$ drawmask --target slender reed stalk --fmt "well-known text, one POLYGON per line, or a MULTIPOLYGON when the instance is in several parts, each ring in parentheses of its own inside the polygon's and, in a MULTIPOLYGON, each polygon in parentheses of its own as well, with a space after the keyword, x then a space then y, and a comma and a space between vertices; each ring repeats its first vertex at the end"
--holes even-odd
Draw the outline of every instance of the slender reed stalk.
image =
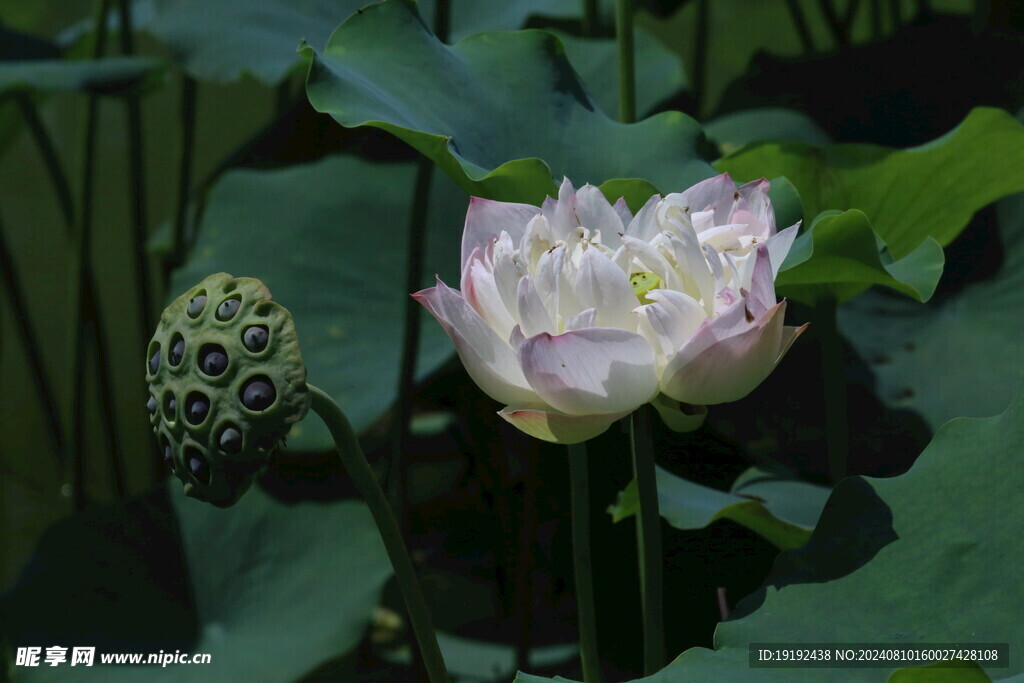
POLYGON ((69 241, 74 238, 74 205, 71 187, 62 165, 55 146, 40 117, 36 105, 28 93, 19 93, 15 98, 27 127, 37 148, 57 197, 69 241))
POLYGON ((585 443, 567 445, 570 470, 572 535, 576 594, 580 639, 580 653, 584 679, 584 683, 601 683, 601 676, 596 617, 590 534, 589 466, 585 443))
POLYGON ((600 24, 599 5, 598 0, 583 0, 583 34, 585 37, 594 38, 598 36, 600 28, 600 24))
POLYGON ((616 0, 615 9, 616 31, 618 54, 619 97, 619 120, 625 123, 633 123, 636 119, 636 96, 634 56, 634 41, 632 0, 616 0))
POLYGON ((696 105, 697 114, 707 110, 706 102, 708 63, 711 33, 710 20, 710 0, 698 0, 697 9, 697 29, 695 39, 695 55, 694 60, 692 90, 696 105))
MULTIPOLYGON (((142 348, 146 348, 152 326, 156 322, 153 316, 152 301, 146 245, 148 230, 142 116, 138 92, 130 92, 124 98, 128 128, 128 164, 132 213, 132 243, 134 254, 134 269, 142 348)), ((118 0, 120 50, 123 55, 130 55, 134 53, 131 5, 129 0, 118 0)))
POLYGON ((170 271, 182 263, 186 252, 186 231, 188 224, 188 211, 196 130, 197 82, 187 74, 183 74, 181 83, 180 106, 180 118, 182 141, 178 172, 178 183, 172 248, 164 267, 165 281, 169 279, 170 271))
POLYGON ((663 565, 659 506, 656 482, 656 474, 652 440, 650 405, 643 405, 633 413, 631 421, 631 440, 634 476, 637 483, 639 510, 637 516, 637 536, 643 622, 644 648, 644 675, 653 675, 665 664, 663 600, 663 565))
POLYGON ((369 508, 377 526, 392 564, 431 683, 447 683, 449 679, 433 626, 431 616, 411 559, 403 540, 401 532, 386 498, 362 450, 348 419, 334 401, 320 389, 310 385, 311 408, 326 424, 333 437, 343 464, 369 508))
MULTIPOLYGON (((404 455, 409 445, 413 392, 421 325, 421 307, 411 296, 406 298, 404 327, 405 331, 397 390, 397 409, 391 437, 392 451, 388 474, 388 494, 394 512, 404 533, 405 529, 404 501, 405 496, 404 455)), ((414 195, 408 229, 405 291, 410 293, 418 290, 422 284, 427 218, 430 188, 433 175, 433 164, 428 158, 421 157, 417 166, 414 195)))
POLYGON ((66 461, 66 451, 67 445, 62 421, 57 405, 54 391, 48 377, 41 353, 41 348, 32 325, 26 296, 16 269, 12 253, 6 239, 2 223, 0 226, 0 276, 7 294, 15 325, 26 355, 33 382, 42 408, 48 433, 59 465, 63 467, 66 461))
POLYGON ((786 0, 786 4, 790 14, 791 20, 801 42, 805 56, 814 53, 815 49, 814 43, 798 0, 786 0))

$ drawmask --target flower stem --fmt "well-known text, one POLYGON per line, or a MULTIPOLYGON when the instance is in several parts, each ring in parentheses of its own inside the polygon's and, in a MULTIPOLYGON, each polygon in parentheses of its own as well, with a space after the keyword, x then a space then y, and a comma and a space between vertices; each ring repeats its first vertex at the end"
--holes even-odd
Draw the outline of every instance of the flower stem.
POLYGON ((834 484, 848 474, 849 429, 847 419, 847 396, 844 371, 844 361, 842 340, 838 333, 836 317, 836 302, 828 298, 817 305, 814 317, 818 331, 821 348, 821 366, 824 390, 826 417, 826 437, 829 473, 834 484))
POLYGON ((346 416, 332 399, 320 389, 309 384, 312 410, 320 416, 330 430, 343 464, 369 508, 377 526, 392 564, 431 683, 448 683, 449 678, 432 623, 431 616, 411 559, 389 504, 360 446, 357 438, 346 416))
POLYGON ((618 51, 619 99, 619 119, 625 123, 633 123, 636 119, 635 89, 634 40, 632 6, 632 0, 616 0, 615 9, 616 32, 618 51))
POLYGON ((590 538, 590 508, 587 452, 585 444, 568 444, 571 486, 571 514, 576 596, 578 611, 580 642, 580 652, 585 683, 600 683, 601 677, 597 632, 590 538))
POLYGON ((637 517, 637 536, 643 622, 644 648, 644 675, 653 675, 664 665, 665 655, 663 624, 663 574, 660 517, 651 431, 650 405, 643 405, 632 414, 631 425, 631 440, 634 476, 637 483, 639 510, 637 517))

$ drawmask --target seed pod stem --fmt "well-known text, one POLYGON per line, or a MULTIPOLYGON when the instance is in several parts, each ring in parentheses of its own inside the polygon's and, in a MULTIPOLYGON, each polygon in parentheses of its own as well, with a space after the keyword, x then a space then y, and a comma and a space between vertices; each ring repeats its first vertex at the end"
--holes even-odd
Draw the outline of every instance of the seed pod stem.
POLYGON ((446 683, 450 680, 442 657, 423 592, 397 523, 386 498, 364 454, 348 419, 338 406, 326 393, 312 385, 308 385, 312 410, 318 414, 328 427, 336 444, 342 462, 369 508, 377 526, 396 575, 431 683, 446 683))

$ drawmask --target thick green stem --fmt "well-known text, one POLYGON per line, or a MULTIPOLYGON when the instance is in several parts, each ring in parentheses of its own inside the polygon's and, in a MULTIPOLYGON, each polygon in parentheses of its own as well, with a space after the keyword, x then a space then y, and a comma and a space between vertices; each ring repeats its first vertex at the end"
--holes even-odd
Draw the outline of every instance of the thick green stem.
POLYGON ((823 381, 826 416, 826 438, 829 470, 832 481, 837 482, 848 474, 849 432, 847 410, 847 396, 844 367, 843 344, 838 332, 836 318, 836 304, 834 300, 826 299, 815 308, 814 325, 817 329, 821 346, 821 369, 823 381))
POLYGON ((634 476, 637 483, 639 510, 637 517, 637 536, 643 623, 644 649, 644 675, 652 675, 661 669, 665 662, 663 599, 663 565, 659 508, 651 427, 651 405, 643 405, 633 413, 631 421, 631 440, 634 476))
POLYGON ((320 389, 310 385, 311 407, 329 428, 345 467, 370 510, 383 541, 405 601, 409 616, 431 683, 448 683, 449 678, 437 640, 429 610, 412 562, 389 504, 361 448, 357 438, 346 416, 332 399, 320 389))
POLYGON ((580 653, 585 683, 600 683, 601 677, 597 631, 590 536, 590 516, 589 477, 586 445, 581 443, 568 446, 571 486, 571 514, 576 596, 578 611, 580 642, 580 653))
POLYGON ((615 9, 616 30, 618 53, 619 96, 619 119, 625 123, 633 123, 636 119, 634 49, 634 39, 632 5, 632 0, 616 0, 615 9))

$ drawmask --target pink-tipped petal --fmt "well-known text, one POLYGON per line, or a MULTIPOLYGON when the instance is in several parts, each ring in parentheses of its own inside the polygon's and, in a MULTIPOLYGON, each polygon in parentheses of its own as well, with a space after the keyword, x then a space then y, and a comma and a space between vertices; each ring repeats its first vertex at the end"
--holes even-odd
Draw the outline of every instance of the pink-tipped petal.
POLYGON ((728 217, 735 202, 738 198, 738 192, 735 184, 727 172, 723 174, 704 180, 681 193, 683 201, 689 206, 691 215, 700 212, 710 210, 714 211, 714 224, 723 224, 727 222, 728 217))
POLYGON ((708 414, 708 410, 706 406, 683 404, 660 393, 651 403, 655 408, 666 425, 675 432, 684 433, 694 431, 702 426, 708 414))
POLYGON ((657 391, 655 351, 641 335, 619 329, 597 327, 568 332, 558 336, 542 334, 526 339, 521 346, 519 354, 524 376, 543 401, 557 410, 572 415, 607 414, 628 412, 649 401, 657 391))
MULTIPOLYGON (((471 256, 463 272, 462 287, 463 297, 497 333, 501 337, 506 337, 516 322, 509 313, 504 303, 497 287, 493 272, 487 266, 482 259, 471 256)), ((475 249, 474 254, 478 253, 475 249)))
POLYGON ((615 421, 626 416, 629 412, 607 415, 594 415, 572 416, 551 409, 509 406, 498 413, 505 420, 526 434, 546 441, 563 444, 579 443, 595 437, 607 430, 615 421))
POLYGON ((524 204, 501 202, 476 197, 472 197, 466 217, 462 240, 461 263, 464 267, 474 249, 478 247, 483 251, 504 231, 510 235, 514 243, 519 244, 529 220, 539 212, 538 207, 524 204))
MULTIPOLYGON (((739 187, 740 200, 737 212, 749 213, 758 223, 766 227, 765 237, 774 234, 776 228, 774 216, 769 196, 770 182, 763 178, 746 183, 739 187)), ((742 222, 731 217, 730 222, 742 222)))
POLYGON ((809 327, 809 323, 806 323, 800 327, 784 326, 783 328, 779 354, 776 362, 780 362, 798 337, 809 327))
POLYGON ((522 371, 517 355, 505 340, 500 338, 459 293, 438 280, 437 286, 411 295, 435 316, 452 340, 467 371, 478 386, 491 397, 502 403, 529 403, 537 400, 522 371))
POLYGON ((750 326, 746 331, 718 340, 698 353, 688 352, 689 344, 670 362, 663 373, 661 385, 662 391, 672 399, 691 404, 711 405, 738 400, 752 391, 768 376, 778 362, 782 339, 785 301, 766 313, 766 319, 750 326))

